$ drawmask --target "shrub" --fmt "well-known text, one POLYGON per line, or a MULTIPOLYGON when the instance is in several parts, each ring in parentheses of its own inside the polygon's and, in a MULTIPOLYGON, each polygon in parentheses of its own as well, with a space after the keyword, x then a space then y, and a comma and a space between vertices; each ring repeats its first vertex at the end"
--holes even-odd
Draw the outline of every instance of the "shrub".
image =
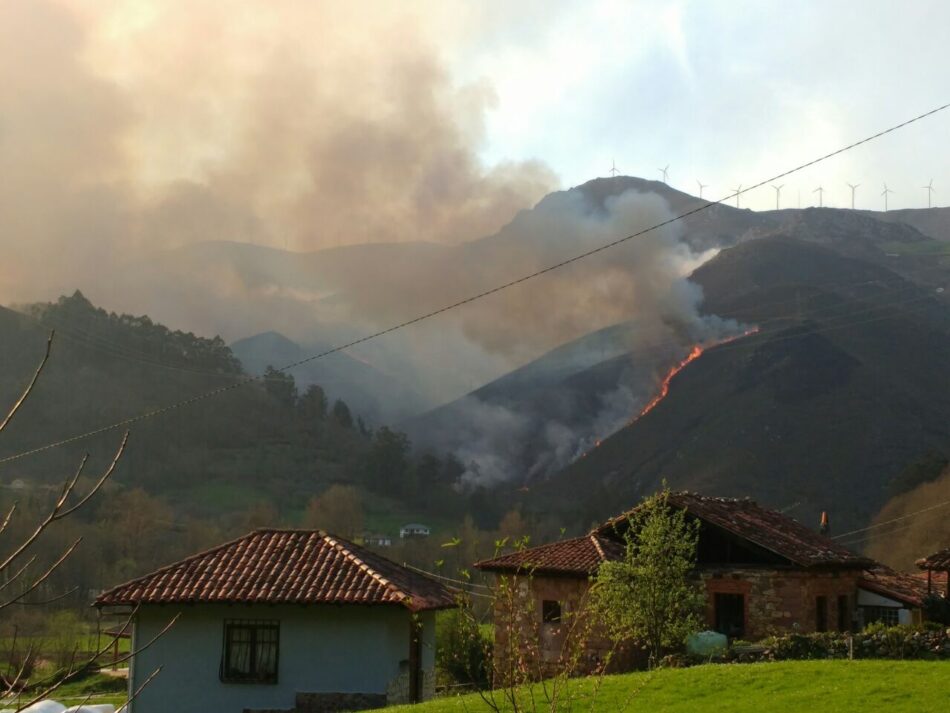
POLYGON ((484 687, 488 685, 492 656, 492 643, 489 632, 477 625, 471 614, 460 607, 440 615, 436 632, 436 668, 447 677, 452 684, 484 687))

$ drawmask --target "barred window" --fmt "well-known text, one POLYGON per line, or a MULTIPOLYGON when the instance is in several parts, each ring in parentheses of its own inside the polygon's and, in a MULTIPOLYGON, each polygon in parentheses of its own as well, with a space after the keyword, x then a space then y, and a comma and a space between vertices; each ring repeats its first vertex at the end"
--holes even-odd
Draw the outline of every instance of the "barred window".
POLYGON ((220 677, 223 682, 256 683, 277 684, 278 676, 279 642, 279 622, 275 620, 225 620, 220 677))

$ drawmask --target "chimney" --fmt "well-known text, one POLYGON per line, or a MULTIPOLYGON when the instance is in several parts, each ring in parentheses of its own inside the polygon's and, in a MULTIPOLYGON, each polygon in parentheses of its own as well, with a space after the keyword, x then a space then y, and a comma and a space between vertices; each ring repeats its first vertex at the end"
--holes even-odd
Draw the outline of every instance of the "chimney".
POLYGON ((819 531, 822 535, 828 535, 830 531, 829 519, 827 511, 822 511, 820 520, 819 531))

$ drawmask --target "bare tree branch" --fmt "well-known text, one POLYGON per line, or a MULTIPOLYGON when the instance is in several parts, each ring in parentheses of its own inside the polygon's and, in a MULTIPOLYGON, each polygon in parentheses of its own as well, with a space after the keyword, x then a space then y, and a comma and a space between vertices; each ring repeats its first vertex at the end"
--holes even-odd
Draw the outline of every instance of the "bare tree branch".
POLYGON ((129 711, 129 704, 131 704, 161 671, 164 666, 160 666, 153 671, 136 691, 128 698, 126 702, 120 710, 121 711, 129 711))
POLYGON ((15 597, 0 604, 0 610, 18 602, 38 587, 51 576, 56 569, 68 558, 81 542, 83 538, 78 538, 49 568, 28 587, 21 593, 15 597))
POLYGON ((32 379, 20 397, 14 404, 2 423, 0 423, 0 433, 4 430, 17 412, 29 397, 39 378, 49 358, 53 339, 55 331, 51 331, 47 343, 45 354, 34 374, 32 379))
POLYGON ((18 503, 15 502, 11 507, 8 513, 4 519, 2 524, 0 524, 0 535, 7 529, 18 506, 18 503))
POLYGON ((41 521, 32 534, 21 543, 0 565, 0 573, 4 570, 37 540, 50 524, 67 516, 81 507, 95 495, 114 472, 123 454, 129 438, 129 432, 126 432, 110 465, 87 495, 82 498, 77 504, 67 509, 63 509, 78 480, 88 459, 88 453, 84 456, 74 476, 65 483, 62 494, 46 517, 41 521))
POLYGON ((62 519, 79 509, 89 501, 101 488, 107 480, 111 477, 124 453, 129 438, 130 432, 126 431, 118 449, 115 454, 111 463, 92 489, 76 504, 58 514, 55 519, 62 519))
MULTIPOLYGON (((10 578, 0 586, 0 591, 1 591, 13 583, 36 561, 37 557, 35 554, 10 578)), ((5 572, 5 570, 0 570, 1 571, 5 572)))
POLYGON ((28 602, 22 601, 12 602, 20 606, 44 606, 66 598, 71 595, 79 591, 79 587, 77 586, 60 594, 45 600, 36 602, 28 602))

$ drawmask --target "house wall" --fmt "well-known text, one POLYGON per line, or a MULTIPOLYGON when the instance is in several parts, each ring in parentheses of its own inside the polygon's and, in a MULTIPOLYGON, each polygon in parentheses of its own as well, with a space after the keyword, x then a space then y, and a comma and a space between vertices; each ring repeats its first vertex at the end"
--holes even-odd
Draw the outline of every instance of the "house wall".
POLYGON ((722 570, 704 569, 700 574, 706 593, 706 624, 712 629, 715 624, 714 593, 740 593, 745 595, 746 618, 744 639, 757 640, 774 633, 793 631, 807 633, 816 631, 817 618, 816 601, 819 596, 826 596, 827 612, 827 630, 850 629, 855 609, 855 599, 860 572, 850 571, 812 571, 776 569, 752 569, 731 568, 722 570), (848 596, 848 609, 847 622, 838 622, 838 596, 848 596))
MULTIPOLYGON (((706 616, 709 629, 715 625, 714 596, 716 592, 745 594, 745 639, 756 640, 772 634, 790 631, 811 632, 816 630, 816 597, 825 596, 827 604, 827 630, 838 630, 838 596, 848 596, 847 619, 843 628, 850 628, 855 611, 857 584, 860 573, 851 571, 811 571, 763 568, 706 568, 699 572, 700 584, 706 593, 706 616)), ((577 612, 590 586, 590 580, 582 578, 535 575, 531 577, 508 579, 513 582, 517 597, 496 596, 494 617, 495 625, 495 667, 500 673, 511 669, 513 658, 540 658, 529 666, 549 674, 560 659, 565 635, 564 628, 541 622, 542 600, 562 601, 563 612, 577 612), (513 607, 523 615, 514 617, 507 611, 513 607)), ((592 625, 581 663, 581 669, 593 670, 610 650, 610 642, 592 625)), ((630 668, 638 663, 636 647, 626 647, 614 652, 613 668, 630 668)))
MULTIPOLYGON (((153 638, 179 610, 182 617, 153 645, 135 656, 130 674, 129 691, 136 691, 159 665, 162 672, 133 700, 130 713, 241 713, 247 709, 272 710, 294 710, 300 693, 374 694, 373 701, 383 695, 390 704, 408 696, 408 668, 411 612, 400 606, 190 605, 182 606, 143 606, 137 615, 133 633, 133 646, 140 647, 153 638), (226 619, 267 619, 280 621, 278 684, 222 683, 219 678, 223 639, 223 624, 226 619)), ((423 691, 431 696, 434 691, 435 639, 435 613, 421 613, 423 691)))

